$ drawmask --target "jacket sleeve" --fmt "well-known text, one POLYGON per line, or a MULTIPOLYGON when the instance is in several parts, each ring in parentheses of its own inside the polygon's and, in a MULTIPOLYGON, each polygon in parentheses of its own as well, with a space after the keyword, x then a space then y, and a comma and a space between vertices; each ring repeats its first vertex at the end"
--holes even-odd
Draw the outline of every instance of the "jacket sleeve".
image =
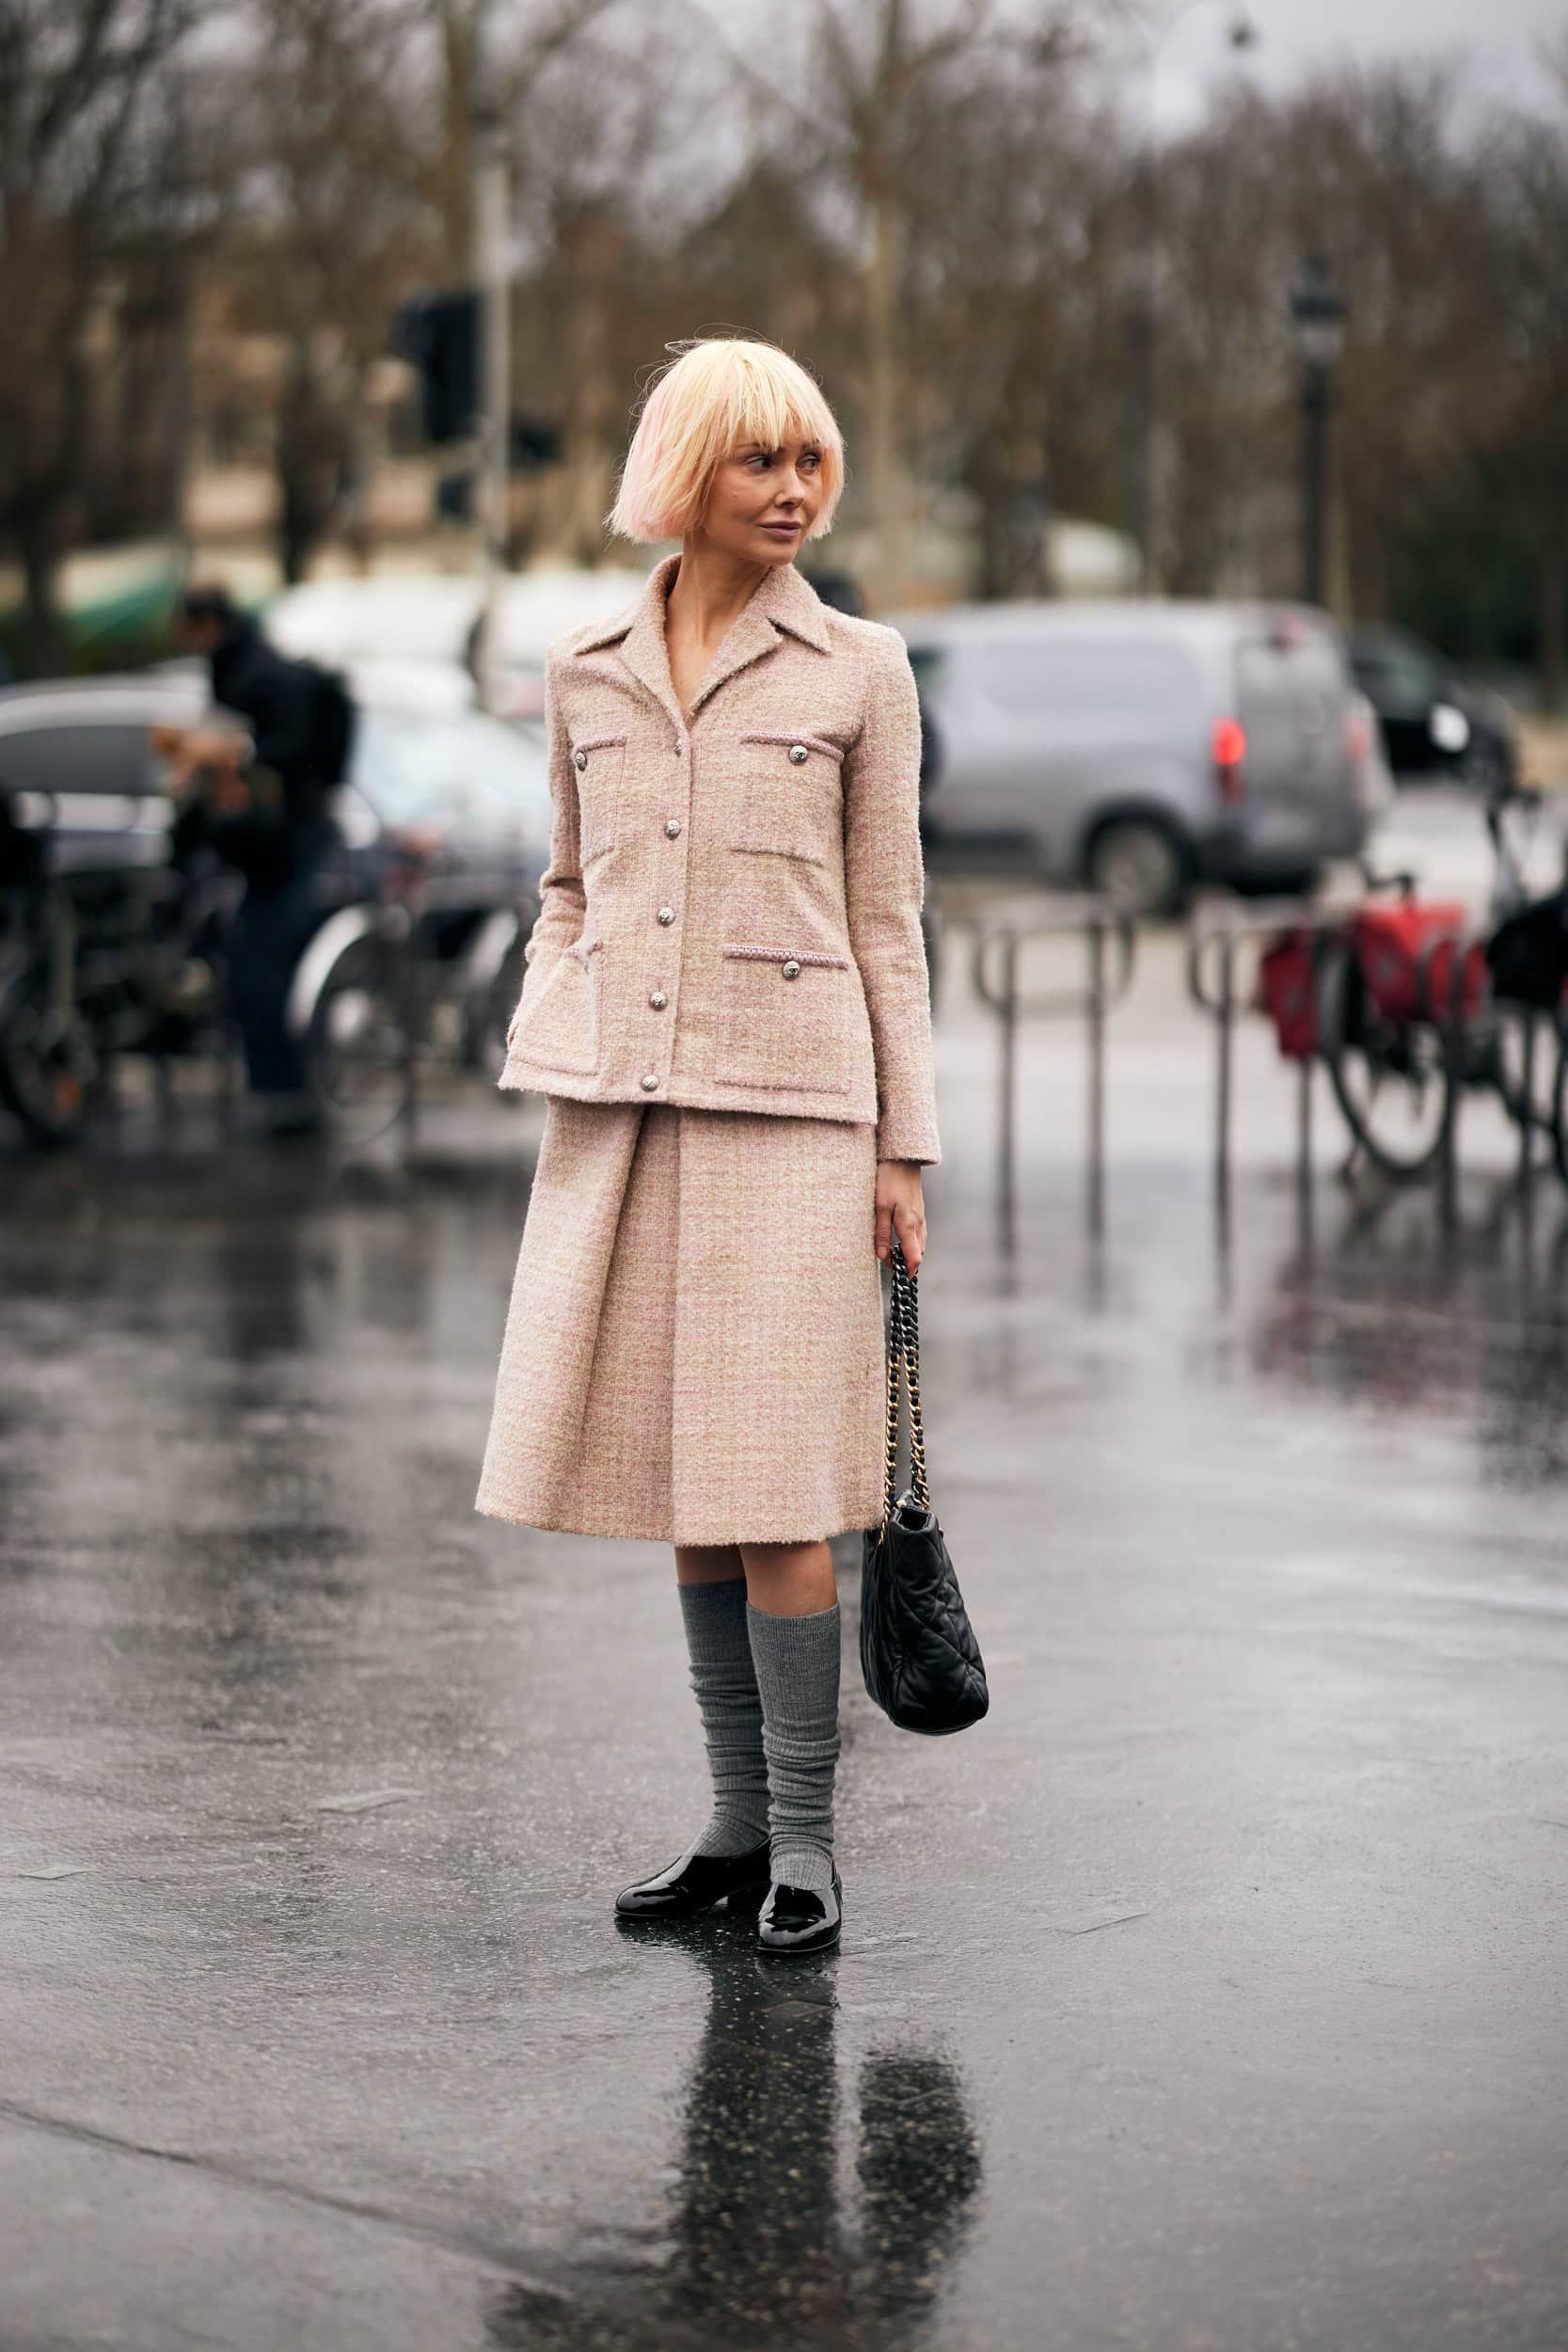
POLYGON ((562 955, 580 935, 586 915, 580 863, 580 814, 576 774, 565 720, 562 712, 556 666, 553 657, 546 660, 545 717, 552 817, 549 862, 540 881, 541 910, 525 948, 525 984, 512 1025, 514 1030, 526 1006, 538 995, 562 955))
POLYGON ((934 1164, 941 1158, 935 1107, 927 973, 920 918, 925 887, 919 830, 920 711, 914 678, 902 640, 892 629, 880 629, 871 655, 863 726, 844 764, 847 914, 851 947, 863 982, 873 1038, 879 1106, 878 1158, 934 1164))

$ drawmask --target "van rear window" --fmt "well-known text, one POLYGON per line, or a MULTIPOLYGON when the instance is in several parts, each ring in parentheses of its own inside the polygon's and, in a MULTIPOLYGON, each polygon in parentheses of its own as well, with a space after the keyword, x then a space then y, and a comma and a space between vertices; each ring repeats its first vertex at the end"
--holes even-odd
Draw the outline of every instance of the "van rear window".
POLYGON ((1280 693, 1315 693, 1337 705, 1346 691, 1348 680, 1346 664, 1337 641, 1321 631, 1307 630, 1287 645, 1266 639, 1243 641, 1238 652, 1238 676, 1243 707, 1280 693))
POLYGON ((1058 721, 1081 717, 1101 719, 1112 711, 1121 720, 1143 719, 1162 726, 1193 716, 1201 707, 1200 678, 1196 662, 1179 647, 1111 641, 1048 644, 1037 640, 976 646, 973 655, 975 686, 999 708, 1012 712, 1047 713, 1058 721))

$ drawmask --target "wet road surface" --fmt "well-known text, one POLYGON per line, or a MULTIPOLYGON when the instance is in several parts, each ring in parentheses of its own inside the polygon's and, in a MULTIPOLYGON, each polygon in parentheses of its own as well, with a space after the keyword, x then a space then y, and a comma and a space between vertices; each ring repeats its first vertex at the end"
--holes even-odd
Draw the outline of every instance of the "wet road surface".
POLYGON ((614 1888, 675 1851, 705 1807, 667 1554, 496 1526, 470 1511, 534 1126, 482 1106, 408 1172, 142 1138, 70 1160, 0 1159, 7 1344, 1 1368, 0 2342, 11 2352, 78 2346, 617 2352, 703 2346, 1095 2352, 1558 2352, 1568 2340, 1568 1202, 1545 1184, 1528 1215, 1498 1171, 1476 1169, 1449 1240, 1430 1196, 1348 1196, 1324 1178, 1309 1223, 1259 1146, 1222 1248, 1204 1191, 1200 1035, 1166 1061, 1155 1013, 1127 1032, 1128 1064, 1151 1081, 1116 1121, 1108 1238, 1082 1239, 1070 1044, 1038 1047, 1015 1253, 1001 1250, 990 1208, 984 1033, 955 1001, 942 1023, 948 1164, 934 1179, 923 1349, 934 1487, 988 1656, 993 1714, 956 1741, 915 1741, 873 1713, 847 1661, 840 1815, 847 1940, 836 1960, 768 1970, 726 1924, 632 1938, 609 1915, 614 1888))

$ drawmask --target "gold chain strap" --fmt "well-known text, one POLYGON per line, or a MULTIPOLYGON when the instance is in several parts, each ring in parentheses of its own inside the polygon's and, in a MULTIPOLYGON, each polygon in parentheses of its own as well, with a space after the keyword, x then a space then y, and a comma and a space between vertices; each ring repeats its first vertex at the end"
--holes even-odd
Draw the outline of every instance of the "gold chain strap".
POLYGON ((922 1511, 930 1512, 920 1390, 916 1277, 910 1272, 897 1238, 893 1238, 891 1253, 892 1290, 888 1339, 882 1528, 886 1526, 895 1505, 900 1381, 909 1414, 911 1486, 922 1511))

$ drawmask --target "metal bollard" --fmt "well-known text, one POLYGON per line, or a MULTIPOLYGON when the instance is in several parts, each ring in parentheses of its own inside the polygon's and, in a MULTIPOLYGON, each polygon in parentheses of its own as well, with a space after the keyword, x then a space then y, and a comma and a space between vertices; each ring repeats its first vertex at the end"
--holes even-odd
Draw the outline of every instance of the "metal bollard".
POLYGON ((1104 1035, 1106 1011, 1104 955, 1105 938, 1103 923, 1098 915, 1089 924, 1086 934, 1088 966, 1086 1012, 1087 1020, 1087 1219, 1090 1235, 1098 1240, 1104 1233, 1104 1035))
POLYGON ((998 1017, 1000 1026, 997 1182, 1005 1234, 1010 1242, 1016 1197, 1019 1028, 1024 1014, 1083 1014, 1085 1025, 1086 1091, 1085 1209, 1088 1231, 1097 1238, 1103 1231, 1105 1144, 1105 1035, 1108 1013, 1131 984, 1135 962, 1135 930, 1131 920, 1093 900, 1065 898, 1058 901, 1025 902, 976 924, 973 971, 975 992, 998 1017), (1020 957, 1027 939, 1080 931, 1085 944, 1085 974, 1083 991, 1049 993, 1027 998, 1020 987, 1020 957), (1120 949, 1119 966, 1112 981, 1105 945, 1113 935, 1120 949))

